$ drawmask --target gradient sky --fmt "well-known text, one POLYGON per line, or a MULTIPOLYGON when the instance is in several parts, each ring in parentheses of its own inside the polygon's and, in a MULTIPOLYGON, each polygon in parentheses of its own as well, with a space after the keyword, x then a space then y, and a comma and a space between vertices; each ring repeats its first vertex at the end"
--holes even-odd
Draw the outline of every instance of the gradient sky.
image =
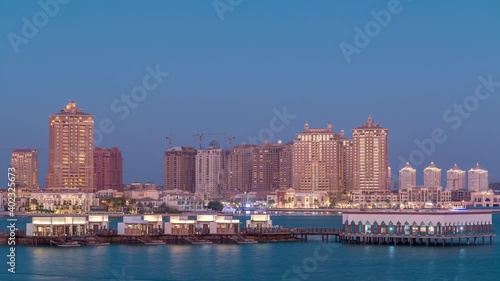
MULTIPOLYGON (((292 140, 307 120, 312 127, 324 127, 332 122, 335 130, 345 129, 348 135, 372 114, 376 122, 390 130, 390 164, 394 170, 401 166, 400 155, 407 159, 417 147, 414 141, 429 138, 434 128, 442 128, 449 138, 418 166, 418 184, 422 183, 422 169, 432 160, 445 171, 456 162, 467 171, 477 162, 490 171, 490 181, 500 181, 500 128, 498 118, 500 87, 456 128, 442 117, 445 112, 474 94, 480 76, 492 75, 494 81, 500 81, 500 22, 498 1, 401 1, 402 12, 392 16, 390 23, 347 63, 339 46, 343 42, 353 44, 356 25, 362 29, 374 18, 369 11, 387 9, 387 1, 295 1, 245 0, 220 20, 211 1, 73 1, 61 7, 58 13, 27 43, 19 45, 19 53, 15 53, 8 38, 10 32, 22 35, 23 17, 30 19, 42 8, 35 1, 2 0, 0 4, 0 74, 1 112, 0 167, 8 168, 11 149, 31 146, 39 150, 40 180, 44 185, 48 161, 48 116, 61 110, 70 99, 77 101, 79 107, 101 119, 110 118, 117 129, 105 136, 100 146, 121 148, 124 159, 124 181, 151 181, 163 184, 163 152, 168 146, 164 136, 175 135, 175 145, 197 146, 198 142, 191 135, 196 132, 223 132, 237 137, 236 143, 246 141, 268 127, 275 107, 297 115, 274 139, 292 140), (148 64, 171 74, 123 120, 110 108, 113 101, 142 83, 148 64)), ((220 144, 227 145, 227 141, 219 137, 220 144)))

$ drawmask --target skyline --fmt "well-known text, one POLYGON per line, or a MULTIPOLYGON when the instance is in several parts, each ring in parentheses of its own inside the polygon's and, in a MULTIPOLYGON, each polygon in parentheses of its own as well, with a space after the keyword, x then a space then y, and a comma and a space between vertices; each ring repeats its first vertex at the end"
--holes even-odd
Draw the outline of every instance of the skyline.
MULTIPOLYGON (((465 2, 436 3, 431 10, 419 1, 401 1, 403 9, 364 49, 347 63, 339 47, 342 42, 352 44, 356 26, 363 27, 374 18, 369 12, 386 9, 388 1, 353 3, 321 1, 313 5, 292 0, 287 6, 260 1, 245 1, 232 12, 225 14, 222 23, 211 3, 155 2, 144 4, 142 13, 136 14, 132 4, 124 3, 118 8, 112 3, 100 3, 98 10, 92 3, 73 2, 61 7, 59 13, 27 44, 20 45, 19 53, 14 53, 6 35, 10 32, 20 33, 23 17, 31 18, 40 8, 36 1, 3 1, 0 5, 0 24, 2 64, 0 68, 0 90, 7 100, 2 103, 2 131, 9 133, 0 142, 0 164, 5 168, 10 164, 10 152, 16 148, 36 148, 39 153, 39 175, 46 175, 48 160, 48 116, 56 113, 69 99, 77 101, 80 107, 96 116, 96 123, 108 117, 116 128, 113 133, 105 135, 100 147, 120 147, 124 161, 124 182, 151 181, 161 185, 163 181, 163 155, 168 146, 165 136, 175 135, 174 146, 198 146, 193 134, 199 132, 224 132, 237 137, 232 146, 257 136, 275 116, 274 109, 296 115, 271 142, 293 140, 307 120, 313 128, 332 123, 335 131, 345 130, 347 136, 351 136, 350 130, 364 123, 370 113, 378 123, 389 129, 389 162, 394 175, 409 159, 410 153, 418 148, 414 141, 431 138, 434 128, 442 128, 449 138, 419 165, 411 165, 421 171, 432 161, 445 171, 456 162, 461 167, 473 167, 477 162, 490 171, 491 182, 500 181, 500 164, 495 159, 499 152, 500 127, 491 120, 495 115, 498 89, 466 118, 454 112, 446 121, 443 116, 474 93, 482 78, 500 82, 499 57, 500 38, 491 35, 500 27, 500 21, 495 13, 500 3, 484 3, 481 7, 465 2), (143 83, 143 78, 157 69, 171 74, 149 82, 158 84, 122 121, 123 111, 115 112, 110 107, 116 101, 123 107, 120 97, 143 83), (83 15, 92 12, 93 22, 83 15), (276 22, 275 13, 281 13, 280 21, 276 22), (175 28, 180 25, 186 27, 179 31, 175 28), (474 20, 479 13, 482 20, 474 20)), ((417 183, 423 183, 422 172, 418 172, 417 183)), ((218 138, 222 146, 227 146, 227 140, 218 138)), ((205 146, 212 140, 205 137, 205 146)), ((44 178, 39 178, 41 185, 45 185, 44 178)))

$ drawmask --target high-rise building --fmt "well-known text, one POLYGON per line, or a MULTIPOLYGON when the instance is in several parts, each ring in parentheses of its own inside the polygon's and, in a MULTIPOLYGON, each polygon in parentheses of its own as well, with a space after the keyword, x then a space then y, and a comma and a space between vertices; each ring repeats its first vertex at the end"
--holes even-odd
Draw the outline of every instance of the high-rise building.
POLYGON ((14 173, 16 177, 16 184, 18 189, 39 189, 38 178, 38 154, 37 150, 33 149, 13 149, 11 157, 11 167, 14 168, 14 173))
POLYGON ((284 144, 280 153, 280 189, 289 189, 293 187, 293 141, 286 144, 284 144))
POLYGON ((206 199, 219 198, 223 193, 227 191, 228 179, 228 161, 229 151, 221 149, 219 143, 213 140, 210 144, 208 149, 202 149, 197 151, 196 160, 196 182, 195 189, 196 193, 206 199))
POLYGON ((230 152, 229 159, 229 176, 228 191, 235 192, 250 192, 252 188, 253 182, 253 173, 252 175, 253 168, 255 152, 256 145, 243 144, 233 147, 230 152))
MULTIPOLYGON (((353 140, 344 138, 340 141, 342 142, 341 146, 342 150, 342 158, 341 160, 343 168, 342 169, 342 190, 344 194, 350 193, 353 189, 353 149, 354 145, 353 140)), ((345 135, 343 131, 341 131, 341 135, 345 135)))
POLYGON ((476 166, 468 171, 468 191, 474 191, 478 192, 487 191, 489 188, 488 177, 488 171, 480 167, 479 163, 477 163, 476 166))
POLYGON ((77 108, 76 102, 69 102, 66 107, 56 114, 49 117, 50 124, 49 135, 49 164, 46 179, 47 188, 53 190, 82 190, 93 191, 95 187, 94 184, 94 170, 93 165, 94 159, 94 116, 90 114, 84 113, 82 109, 77 108))
POLYGON ((456 163, 453 168, 447 171, 447 189, 450 190, 461 190, 465 189, 466 179, 466 175, 465 171, 461 170, 456 163))
POLYGON ((95 148, 94 153, 94 180, 96 191, 111 189, 119 191, 123 191, 123 162, 121 153, 119 149, 115 147, 110 149, 100 148, 95 148))
POLYGON ((196 160, 197 150, 191 147, 173 147, 165 152, 164 163, 164 189, 167 190, 179 189, 184 191, 195 192, 196 180, 196 160))
POLYGON ((342 178, 341 147, 341 135, 334 132, 332 124, 328 124, 327 128, 321 129, 314 129, 310 128, 308 123, 306 123, 303 132, 297 134, 297 138, 294 142, 293 147, 293 188, 300 192, 311 192, 324 191, 329 193, 331 197, 339 198, 343 190, 342 178))
POLYGON ((442 180, 441 182, 442 176, 442 170, 435 165, 432 161, 429 166, 425 169, 424 170, 424 187, 429 188, 442 187, 442 180))
POLYGON ((274 191, 280 188, 280 154, 282 150, 283 146, 281 143, 275 144, 270 144, 265 141, 264 140, 264 144, 255 148, 255 153, 253 163, 253 191, 274 191))
POLYGON ((399 171, 399 175, 400 181, 399 179, 400 185, 400 190, 408 190, 408 189, 416 186, 416 169, 413 168, 409 162, 407 162, 405 166, 399 171))
POLYGON ((390 177, 388 174, 388 130, 377 125, 370 115, 368 121, 360 127, 353 129, 353 139, 354 143, 353 154, 353 166, 354 190, 364 192, 362 193, 383 192, 390 191, 390 177))

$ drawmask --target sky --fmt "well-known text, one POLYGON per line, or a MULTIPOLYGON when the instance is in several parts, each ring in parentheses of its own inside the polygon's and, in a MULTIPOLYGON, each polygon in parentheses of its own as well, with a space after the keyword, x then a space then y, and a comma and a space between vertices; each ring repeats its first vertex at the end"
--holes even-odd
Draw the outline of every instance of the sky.
MULTIPOLYGON (((95 138, 100 147, 120 147, 124 160, 124 182, 149 181, 163 184, 163 153, 168 147, 165 136, 174 135, 174 146, 199 146, 195 133, 222 133, 236 137, 233 144, 264 140, 289 142, 302 130, 307 120, 314 129, 332 123, 335 131, 345 130, 347 136, 371 114, 376 122, 389 129, 389 158, 393 173, 409 160, 418 171, 417 184, 423 184, 422 171, 432 160, 446 172, 455 163, 467 171, 478 162, 490 172, 490 181, 500 181, 500 128, 497 116, 500 100, 500 64, 499 1, 328 1, 268 0, 172 1, 77 1, 59 0, 26 1, 4 0, 0 2, 0 132, 0 167, 6 170, 10 163, 10 154, 13 148, 36 148, 39 152, 39 180, 43 186, 48 165, 49 129, 48 116, 58 112, 72 99, 86 112, 96 115, 96 129, 104 133, 95 138), (133 94, 138 98, 128 103, 121 98, 133 94)), ((205 147, 214 138, 227 147, 228 140, 218 134, 204 138, 205 147)))

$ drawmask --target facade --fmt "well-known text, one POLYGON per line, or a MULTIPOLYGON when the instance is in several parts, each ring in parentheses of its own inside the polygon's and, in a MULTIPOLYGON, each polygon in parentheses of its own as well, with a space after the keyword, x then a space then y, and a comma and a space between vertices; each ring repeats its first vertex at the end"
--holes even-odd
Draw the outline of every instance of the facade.
POLYGON ((173 147, 165 152, 164 163, 164 190, 173 190, 177 189, 194 193, 196 184, 196 160, 197 150, 191 147, 173 147))
POLYGON ((288 189, 293 187, 293 142, 289 142, 283 146, 279 156, 280 160, 280 167, 279 165, 280 173, 280 188, 284 189, 288 189))
POLYGON ((356 191, 360 191, 368 193, 377 192, 386 192, 390 191, 390 177, 388 174, 388 130, 379 126, 370 116, 367 122, 360 127, 353 130, 353 139, 354 143, 353 154, 353 168, 354 166, 353 177, 354 181, 353 188, 356 191))
POLYGON ((185 191, 177 190, 172 190, 163 195, 163 202, 170 208, 185 212, 189 212, 204 211, 204 201, 199 197, 191 193, 185 191))
MULTIPOLYGON (((354 143, 353 140, 344 138, 341 140, 342 144, 342 158, 341 160, 343 168, 342 169, 342 190, 345 195, 353 191, 353 173, 354 169, 353 162, 354 143)), ((341 131, 341 135, 343 136, 345 132, 341 131)))
POLYGON ((297 134, 297 138, 293 144, 293 188, 299 192, 311 193, 320 191, 327 192, 332 196, 340 198, 343 188, 342 178, 341 147, 341 135, 334 132, 332 124, 328 124, 327 128, 323 129, 314 129, 310 128, 308 123, 306 123, 303 132, 297 134))
POLYGON ((84 190, 93 191, 94 187, 94 170, 93 166, 94 158, 94 116, 90 114, 84 113, 82 109, 77 108, 76 102, 70 102, 66 107, 58 113, 49 117, 50 126, 49 133, 50 138, 49 155, 49 170, 46 177, 46 188, 53 190, 84 190))
POLYGON ((217 142, 213 141, 207 149, 198 150, 196 158, 196 178, 195 193, 206 199, 219 198, 227 190, 228 180, 228 159, 229 151, 223 150, 217 142))
POLYGON ((18 189, 39 189, 38 178, 38 154, 37 150, 33 149, 13 149, 11 157, 11 167, 15 169, 16 183, 18 189))
POLYGON ((442 175, 442 170, 435 165, 432 161, 429 166, 425 169, 424 170, 424 187, 441 187, 442 185, 441 181, 442 175))
POLYGON ((239 145, 231 149, 229 157, 229 178, 228 187, 229 191, 240 192, 247 192, 251 191, 253 184, 253 173, 252 175, 254 161, 255 151, 256 145, 250 145, 246 144, 244 145, 239 145))
POLYGON ((110 149, 100 148, 95 148, 94 153, 94 182, 96 187, 96 191, 104 190, 109 189, 113 189, 119 191, 123 191, 123 162, 121 153, 119 149, 114 147, 110 149))
POLYGON ((479 192, 487 191, 489 187, 488 178, 488 171, 481 168, 478 162, 475 167, 468 171, 468 190, 472 192, 472 191, 479 192))
POLYGON ((425 212, 403 211, 370 212, 350 211, 343 213, 343 232, 351 234, 399 235, 410 236, 456 236, 493 233, 492 220, 492 213, 487 211, 473 211, 469 210, 451 211, 434 211, 430 210, 425 212))
POLYGON ((447 171, 447 189, 450 190, 459 190, 466 189, 465 183, 466 185, 465 177, 466 179, 465 171, 461 170, 456 163, 453 168, 447 171))
POLYGON ((252 191, 274 191, 280 188, 280 154, 283 148, 282 144, 268 144, 266 140, 263 145, 255 148, 255 153, 253 161, 253 184, 252 191))
POLYGON ((411 166, 409 162, 407 162, 404 168, 403 168, 399 171, 399 175, 400 181, 399 179, 400 186, 400 190, 406 190, 409 188, 416 186, 416 169, 415 169, 411 166))
POLYGON ((40 191, 31 193, 30 208, 34 213, 46 211, 54 212, 56 214, 81 214, 89 212, 91 207, 95 202, 95 197, 94 193, 80 192, 44 192, 40 191))

